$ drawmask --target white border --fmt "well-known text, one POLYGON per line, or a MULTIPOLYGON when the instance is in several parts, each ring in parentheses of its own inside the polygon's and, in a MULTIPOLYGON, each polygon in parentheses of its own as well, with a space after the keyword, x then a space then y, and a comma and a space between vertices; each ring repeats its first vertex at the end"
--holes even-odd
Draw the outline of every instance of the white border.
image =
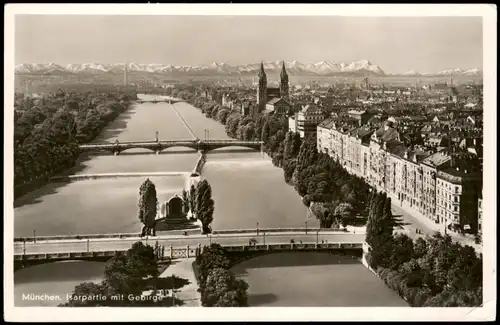
POLYGON ((4 52, 4 96, 5 100, 4 109, 4 203, 4 299, 5 321, 131 321, 135 320, 146 321, 269 320, 289 320, 304 321, 319 320, 387 320, 456 320, 494 320, 496 309, 496 136, 496 32, 497 13, 495 5, 456 5, 434 4, 422 5, 416 4, 406 5, 396 4, 330 5, 270 4, 266 5, 220 4, 118 4, 114 5, 80 4, 6 4, 5 9, 4 52), (484 245, 484 307, 478 308, 317 308, 239 308, 191 310, 200 308, 89 308, 74 308, 14 307, 13 272, 13 226, 13 154, 13 122, 14 69, 14 14, 57 14, 96 15, 100 14, 141 15, 284 15, 399 16, 483 16, 483 28, 484 136, 484 245))

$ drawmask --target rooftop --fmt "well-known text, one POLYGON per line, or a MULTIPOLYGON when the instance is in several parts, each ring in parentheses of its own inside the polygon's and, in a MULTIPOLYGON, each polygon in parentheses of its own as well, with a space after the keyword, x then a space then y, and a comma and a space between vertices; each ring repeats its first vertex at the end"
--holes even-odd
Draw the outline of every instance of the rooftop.
POLYGON ((423 159, 422 163, 432 167, 438 167, 442 165, 451 159, 450 155, 448 153, 441 151, 442 152, 437 152, 427 157, 428 158, 423 159))
POLYGON ((456 184, 460 184, 464 181, 469 180, 477 180, 481 178, 481 174, 477 172, 472 172, 474 173, 469 172, 465 169, 461 169, 457 167, 455 168, 448 168, 437 172, 437 178, 456 184))
POLYGON ((327 129, 331 129, 333 127, 334 123, 333 119, 327 119, 325 120, 318 125, 318 127, 324 128, 327 129))

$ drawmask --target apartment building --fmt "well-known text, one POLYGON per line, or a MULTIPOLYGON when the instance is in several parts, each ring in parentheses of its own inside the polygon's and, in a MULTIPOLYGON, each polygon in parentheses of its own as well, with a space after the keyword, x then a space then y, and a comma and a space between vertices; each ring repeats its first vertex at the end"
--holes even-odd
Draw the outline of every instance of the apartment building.
POLYGON ((469 172, 465 169, 457 167, 451 167, 437 172, 436 200, 437 202, 437 216, 439 219, 439 223, 444 224, 449 230, 458 229, 470 230, 474 232, 478 231, 478 208, 477 204, 479 196, 479 191, 478 184, 480 184, 481 176, 478 172, 469 172))
POLYGON ((448 226, 455 224, 459 226, 450 226, 451 231, 471 229, 474 233, 480 226, 478 207, 478 191, 481 178, 477 173, 468 173, 464 170, 457 171, 453 163, 453 154, 445 150, 433 153, 420 146, 406 147, 400 140, 400 134, 391 124, 386 122, 383 126, 375 130, 369 126, 359 127, 334 119, 328 119, 317 126, 317 150, 326 153, 338 162, 350 173, 363 178, 378 190, 386 192, 395 203, 417 215, 422 216, 437 224, 448 226))

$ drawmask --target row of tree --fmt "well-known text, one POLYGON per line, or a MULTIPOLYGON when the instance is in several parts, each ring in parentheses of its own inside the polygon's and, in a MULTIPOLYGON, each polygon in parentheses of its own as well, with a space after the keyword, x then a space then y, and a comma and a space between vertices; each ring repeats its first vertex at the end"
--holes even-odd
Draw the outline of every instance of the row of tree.
POLYGON ((75 287, 71 296, 68 302, 59 306, 68 307, 98 307, 102 306, 113 307, 125 307, 170 306, 183 304, 180 300, 174 298, 170 299, 150 299, 158 294, 158 290, 174 290, 186 284, 186 280, 174 276, 167 278, 159 278, 159 272, 158 263, 162 253, 159 245, 152 246, 137 242, 126 253, 118 252, 113 257, 105 263, 104 279, 101 283, 87 282, 81 283, 75 287), (148 297, 144 297, 143 294, 147 290, 152 290, 148 297))
POLYGON ((330 228, 334 225, 346 225, 358 222, 356 215, 364 213, 366 208, 368 193, 370 186, 361 179, 346 172, 342 167, 326 154, 317 152, 315 135, 308 136, 303 140, 298 133, 288 131, 288 121, 285 116, 268 113, 259 113, 255 117, 243 116, 238 112, 202 97, 197 97, 192 94, 183 91, 176 94, 203 111, 206 116, 214 119, 225 125, 226 132, 229 136, 242 140, 260 140, 264 142, 266 152, 272 159, 274 165, 283 169, 285 181, 295 187, 297 191, 303 198, 304 204, 311 207, 312 211, 319 220, 322 227, 330 228))
POLYGON ((450 236, 437 233, 433 236, 425 239, 420 237, 414 241, 405 234, 392 235, 396 222, 391 211, 391 199, 384 193, 377 193, 373 192, 370 199, 366 237, 366 241, 370 246, 370 251, 367 256, 367 261, 371 268, 375 270, 384 282, 403 297, 413 306, 440 307, 465 307, 480 306, 482 302, 482 255, 478 256, 473 248, 469 246, 464 246, 452 241, 450 236))
POLYGON ((198 291, 201 293, 201 298, 202 306, 207 307, 243 307, 248 306, 248 284, 244 281, 236 278, 233 273, 229 270, 231 263, 227 256, 227 252, 218 244, 211 244, 210 246, 206 246, 201 253, 197 255, 196 259, 193 263, 193 266, 199 287, 198 291))
MULTIPOLYGON (((213 220, 213 216, 215 205, 212 195, 212 189, 207 180, 201 180, 196 186, 192 185, 189 192, 183 190, 182 195, 184 211, 190 211, 193 218, 197 219, 201 222, 203 235, 211 232, 211 224, 213 220)), ((156 233, 155 227, 156 223, 156 218, 158 211, 158 203, 156 187, 152 181, 148 178, 141 185, 139 190, 138 213, 138 217, 143 225, 141 236, 151 235, 155 237, 156 233)))
POLYGON ((28 184, 69 167, 73 166, 80 153, 77 145, 94 139, 105 126, 129 107, 130 101, 137 98, 136 94, 132 92, 112 91, 107 92, 91 91, 77 93, 69 92, 60 89, 56 92, 40 97, 29 97, 16 94, 15 99, 14 124, 14 186, 28 184))

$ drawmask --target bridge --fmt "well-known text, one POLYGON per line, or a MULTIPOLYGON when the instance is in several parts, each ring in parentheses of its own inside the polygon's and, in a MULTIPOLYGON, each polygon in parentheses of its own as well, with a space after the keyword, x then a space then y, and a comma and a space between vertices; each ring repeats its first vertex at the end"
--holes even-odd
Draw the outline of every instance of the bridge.
POLYGON ((202 152, 206 152, 225 147, 244 147, 262 151, 263 141, 251 141, 229 140, 201 140, 185 140, 163 141, 130 142, 119 142, 118 140, 114 143, 101 143, 80 145, 79 147, 82 152, 109 152, 118 155, 122 152, 129 149, 147 149, 159 155, 163 150, 174 147, 187 147, 202 152))
POLYGON ((114 236, 108 237, 79 239, 38 239, 34 241, 14 241, 14 261, 17 266, 67 260, 93 260, 108 259, 117 253, 126 251, 136 242, 141 241, 147 245, 160 245, 165 247, 165 256, 169 258, 194 257, 201 247, 216 243, 224 247, 231 252, 258 252, 262 253, 292 251, 328 251, 335 250, 344 252, 348 251, 362 253, 364 247, 365 235, 349 233, 340 231, 325 231, 317 229, 310 229, 305 231, 285 231, 269 229, 256 231, 252 233, 246 231, 241 233, 236 232, 208 235, 165 235, 153 237, 118 237, 114 236))
POLYGON ((151 100, 141 100, 141 99, 134 101, 139 104, 146 103, 155 103, 153 104, 162 103, 166 103, 173 104, 184 101, 180 99, 170 98, 169 99, 151 100))

